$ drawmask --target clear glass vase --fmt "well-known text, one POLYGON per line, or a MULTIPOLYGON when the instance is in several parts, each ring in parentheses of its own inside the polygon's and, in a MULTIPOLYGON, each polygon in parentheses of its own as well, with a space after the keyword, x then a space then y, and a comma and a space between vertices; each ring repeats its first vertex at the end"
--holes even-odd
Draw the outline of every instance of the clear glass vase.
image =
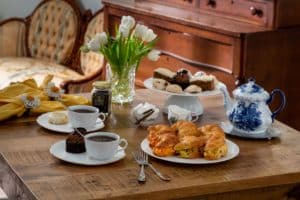
POLYGON ((134 65, 120 66, 118 68, 123 70, 114 71, 112 67, 111 69, 111 65, 108 63, 106 66, 106 79, 110 81, 111 82, 112 98, 112 102, 115 103, 123 104, 124 103, 128 103, 132 102, 135 94, 135 78, 136 64, 134 65))

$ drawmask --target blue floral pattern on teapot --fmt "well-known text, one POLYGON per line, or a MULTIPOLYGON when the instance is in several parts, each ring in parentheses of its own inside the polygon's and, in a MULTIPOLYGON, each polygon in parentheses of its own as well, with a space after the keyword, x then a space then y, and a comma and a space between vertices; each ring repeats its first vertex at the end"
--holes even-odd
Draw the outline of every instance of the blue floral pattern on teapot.
POLYGON ((234 99, 232 100, 227 90, 225 84, 220 88, 224 95, 226 114, 229 120, 233 126, 235 130, 241 133, 254 134, 261 134, 265 132, 271 125, 275 118, 282 110, 286 104, 286 99, 284 94, 281 90, 277 89, 273 90, 270 94, 266 91, 260 86, 256 84, 254 79, 249 79, 248 82, 235 89, 233 92, 234 99), (281 104, 278 109, 273 112, 271 112, 268 106, 272 101, 276 94, 279 94, 281 98, 281 104))

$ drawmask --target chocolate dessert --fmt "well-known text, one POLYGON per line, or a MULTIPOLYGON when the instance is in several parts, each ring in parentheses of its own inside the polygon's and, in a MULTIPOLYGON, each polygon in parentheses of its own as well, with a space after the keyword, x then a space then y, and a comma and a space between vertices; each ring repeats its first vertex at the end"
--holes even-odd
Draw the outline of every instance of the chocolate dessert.
POLYGON ((180 85, 183 90, 190 85, 190 78, 189 71, 185 69, 184 69, 177 71, 177 72, 172 81, 170 81, 174 84, 176 84, 180 85))
MULTIPOLYGON (((66 140, 66 152, 73 153, 82 153, 86 151, 84 139, 81 135, 75 132, 68 136, 68 138, 66 140)), ((81 130, 80 132, 84 134, 83 130, 82 132, 81 130)))

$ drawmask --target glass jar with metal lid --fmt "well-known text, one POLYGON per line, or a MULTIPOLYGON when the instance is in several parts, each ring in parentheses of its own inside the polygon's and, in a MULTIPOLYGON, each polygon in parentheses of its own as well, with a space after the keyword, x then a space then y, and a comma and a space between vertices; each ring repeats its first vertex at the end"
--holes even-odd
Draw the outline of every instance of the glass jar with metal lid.
POLYGON ((111 86, 110 82, 106 81, 97 81, 93 83, 92 98, 92 104, 93 106, 98 108, 100 113, 101 112, 102 112, 106 114, 110 114, 111 110, 111 86))

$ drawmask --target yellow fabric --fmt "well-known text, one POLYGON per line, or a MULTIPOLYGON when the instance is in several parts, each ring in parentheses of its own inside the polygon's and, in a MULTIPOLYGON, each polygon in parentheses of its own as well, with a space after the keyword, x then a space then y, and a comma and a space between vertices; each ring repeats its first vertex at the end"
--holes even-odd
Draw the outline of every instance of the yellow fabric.
MULTIPOLYGON (((36 108, 31 109, 30 113, 36 114, 58 110, 64 110, 67 106, 74 105, 79 105, 90 104, 89 100, 85 97, 67 94, 63 94, 60 101, 50 101, 44 90, 43 86, 39 88, 37 84, 34 79, 30 79, 22 82, 15 83, 1 90, 0 91, 0 121, 16 116, 19 117, 23 115, 26 109, 22 100, 21 99, 21 95, 25 94, 33 96, 38 96, 40 99, 40 105, 36 108)), ((51 80, 52 76, 47 76, 45 79, 44 86, 51 80)))

